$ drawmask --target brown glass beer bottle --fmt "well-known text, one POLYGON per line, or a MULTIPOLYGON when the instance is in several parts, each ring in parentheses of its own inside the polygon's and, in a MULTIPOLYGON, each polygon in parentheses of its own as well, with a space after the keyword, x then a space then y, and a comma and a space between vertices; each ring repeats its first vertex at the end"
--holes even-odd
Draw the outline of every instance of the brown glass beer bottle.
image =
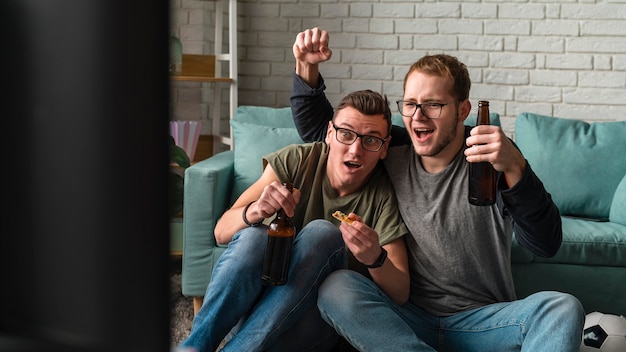
MULTIPOLYGON (((283 209, 279 209, 268 228, 268 238, 265 253, 262 272, 262 279, 266 284, 273 285, 283 285, 287 283, 288 277, 288 271, 290 263, 293 244, 296 230, 290 218, 284 213, 283 209)), ((283 186, 287 187, 289 191, 293 191, 293 184, 289 183, 283 183, 283 186)))
MULTIPOLYGON (((479 206, 485 206, 494 204, 496 199, 496 172, 492 165, 488 162, 473 162, 469 164, 469 192, 468 199, 471 204, 479 206)), ((478 101, 478 112, 476 125, 490 125, 489 105, 489 101, 478 101)))

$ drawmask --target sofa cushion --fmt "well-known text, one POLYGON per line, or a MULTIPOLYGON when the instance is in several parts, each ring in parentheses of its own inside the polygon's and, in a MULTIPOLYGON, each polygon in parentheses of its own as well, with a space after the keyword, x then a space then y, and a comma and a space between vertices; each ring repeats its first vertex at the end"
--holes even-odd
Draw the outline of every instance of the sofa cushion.
POLYGON ((517 117, 515 127, 515 141, 532 167, 544 184, 562 214, 607 219, 615 190, 626 172, 626 121, 588 123, 583 121, 546 116, 530 113, 522 113, 517 117))
POLYGON ((609 220, 626 226, 626 175, 624 175, 614 194, 609 215, 609 220))
POLYGON ((242 122, 251 123, 264 126, 282 128, 295 128, 290 107, 277 108, 257 106, 247 106, 239 106, 233 119, 242 122))
POLYGON ((546 262, 572 264, 614 266, 626 267, 626 226, 616 223, 605 221, 592 221, 576 218, 562 217, 563 235, 563 241, 559 250, 555 256, 551 258, 545 258, 535 257, 533 262, 546 262))
MULTIPOLYGON (((248 187, 260 177, 263 169, 262 157, 266 154, 270 153, 290 144, 303 143, 295 128, 284 128, 265 126, 255 123, 243 122, 233 119, 231 125, 233 129, 234 147, 234 183, 231 198, 231 203, 248 187)), ((274 121, 269 123, 280 122, 275 116, 270 116, 274 121)), ((259 123, 268 123, 269 120, 260 120, 259 123)), ((288 120, 293 123, 290 115, 288 120)))

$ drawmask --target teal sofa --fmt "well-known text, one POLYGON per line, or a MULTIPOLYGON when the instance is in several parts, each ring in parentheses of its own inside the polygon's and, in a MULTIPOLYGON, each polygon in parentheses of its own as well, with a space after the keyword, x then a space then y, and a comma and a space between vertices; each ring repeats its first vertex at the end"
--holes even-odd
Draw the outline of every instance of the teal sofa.
POLYGON ((523 297, 541 290, 556 290, 571 293, 580 299, 587 313, 595 311, 626 315, 626 121, 588 123, 578 120, 552 117, 522 112, 515 120, 515 141, 552 197, 562 216, 563 240, 560 250, 553 258, 542 258, 534 256, 514 242, 512 249, 512 270, 518 296, 523 297))
MULTIPOLYGON (((522 113, 518 119, 516 134, 533 168, 541 177, 550 192, 554 192, 555 200, 561 211, 567 213, 571 210, 579 216, 593 217, 593 220, 564 217, 564 245, 554 258, 536 258, 514 243, 512 250, 512 267, 518 293, 522 297, 539 290, 554 289, 572 293, 581 299, 586 309, 626 314, 626 303, 624 295, 626 278, 626 228, 625 223, 626 181, 620 181, 626 173, 623 166, 626 155, 626 147, 622 147, 621 154, 607 163, 614 171, 588 175, 592 181, 589 187, 575 183, 583 179, 565 166, 553 164, 552 158, 561 163, 568 164, 568 158, 578 163, 593 157, 586 153, 580 154, 581 144, 587 145, 582 135, 573 136, 568 144, 574 156, 565 155, 567 147, 559 144, 542 146, 538 140, 555 143, 566 134, 562 130, 570 123, 578 126, 580 122, 569 120, 557 129, 546 122, 560 119, 522 113), (602 196, 597 199, 587 192, 574 192, 568 188, 579 188, 592 190, 599 186, 602 196), (596 218, 612 218, 620 221, 596 221, 596 218), (556 178, 549 173, 569 172, 556 178)), ((240 106, 231 122, 235 149, 217 154, 186 169, 184 189, 182 282, 182 294, 194 298, 194 310, 199 309, 215 263, 226 247, 216 244, 213 231, 216 222, 221 215, 248 186, 259 177, 262 171, 262 156, 285 145, 302 142, 296 131, 290 108, 275 108, 252 106, 240 106)), ((610 123, 608 129, 625 136, 625 123, 610 123)), ((492 124, 500 125, 499 114, 491 113, 492 124)), ((393 116, 393 123, 402 127, 402 119, 397 114, 393 116)), ((622 138, 606 135, 605 139, 615 139, 615 149, 622 138)), ((472 126, 475 122, 475 116, 470 116, 465 123, 472 126)))

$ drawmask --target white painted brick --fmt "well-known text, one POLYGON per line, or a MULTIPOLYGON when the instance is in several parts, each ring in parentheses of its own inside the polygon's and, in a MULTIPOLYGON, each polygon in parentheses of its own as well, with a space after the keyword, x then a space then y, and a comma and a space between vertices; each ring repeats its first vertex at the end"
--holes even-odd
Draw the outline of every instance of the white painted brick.
POLYGON ((326 19, 303 17, 303 29, 308 28, 318 27, 336 35, 342 33, 342 22, 336 19, 326 19))
POLYGON ((561 15, 563 19, 588 19, 592 20, 600 18, 607 19, 626 19, 626 5, 622 4, 595 4, 562 4, 561 15))
POLYGON ((195 88, 180 88, 176 91, 178 91, 178 103, 185 103, 198 104, 206 102, 202 100, 202 90, 195 88))
POLYGON ((383 64, 383 51, 379 50, 361 50, 357 49, 355 50, 344 50, 343 52, 342 63, 347 64, 383 64))
POLYGON ((383 88, 382 93, 388 95, 389 101, 390 99, 392 112, 397 112, 397 106, 395 103, 396 100, 401 100, 403 97, 403 91, 404 91, 402 82, 392 81, 393 82, 387 81, 383 81, 383 88))
POLYGON ((498 10, 498 17, 504 19, 541 19, 545 18, 545 5, 539 4, 530 4, 526 3, 522 4, 510 4, 504 3, 499 5, 498 10))
POLYGON ((436 20, 423 19, 401 19, 395 20, 395 27, 396 33, 421 34, 434 34, 438 32, 438 21, 436 20))
POLYGON ((462 62, 466 64, 471 75, 472 68, 477 67, 488 67, 490 60, 488 52, 457 52, 455 56, 462 62))
POLYGON ((485 34, 492 35, 530 35, 530 20, 489 20, 485 22, 485 34))
POLYGON ((372 19, 370 22, 370 29, 371 33, 378 34, 393 34, 394 32, 394 23, 392 20, 388 19, 372 19))
MULTIPOLYGON (((329 78, 340 79, 347 79, 351 78, 351 66, 344 64, 330 64, 326 63, 323 68, 324 76, 329 78)), ((333 81, 325 78, 327 86, 327 91, 331 87, 329 82, 333 81)), ((332 88, 331 90, 329 91, 333 92, 332 88)), ((291 84, 291 79, 289 81, 291 84)))
POLYGON ((613 58, 613 69, 616 70, 622 70, 622 71, 626 70, 626 55, 614 55, 613 58))
POLYGON ((505 36, 504 39, 504 51, 509 51, 513 52, 517 51, 517 50, 518 44, 517 46, 518 41, 517 37, 507 36, 505 36))
POLYGON ((417 48, 422 48, 431 50, 435 51, 448 50, 453 50, 458 49, 456 37, 451 35, 440 35, 434 36, 422 35, 418 35, 414 37, 414 46, 417 48))
POLYGON ((536 102, 513 102, 507 103, 506 110, 506 114, 510 116, 517 116, 523 112, 527 112, 549 116, 553 115, 552 114, 552 104, 548 103, 536 102))
POLYGON ((402 3, 394 4, 394 6, 390 6, 386 3, 382 4, 378 4, 374 3, 372 6, 373 12, 373 16, 379 18, 411 18, 415 16, 415 5, 408 3, 402 3))
POLYGON ((462 12, 463 18, 486 19, 493 19, 497 18, 498 9, 497 5, 493 4, 487 4, 483 3, 479 4, 472 4, 462 3, 462 12))
POLYGON ((365 49, 398 49, 398 38, 395 36, 378 35, 370 34, 365 35, 357 35, 357 47, 365 49))
POLYGON ((587 37, 583 38, 566 38, 566 51, 570 52, 589 53, 626 53, 626 46, 623 38, 605 37, 587 37))
POLYGON ((571 118, 583 120, 590 122, 615 121, 620 120, 624 120, 624 106, 577 104, 574 103, 570 104, 562 104, 554 107, 554 116, 571 118))
POLYGON ((244 76, 240 76, 238 80, 238 88, 241 90, 259 90, 261 86, 261 79, 260 77, 244 76))
POLYGON ((611 55, 594 55, 593 61, 594 63, 594 69, 597 70, 610 70, 612 66, 612 59, 611 55))
POLYGON ((365 33, 369 31, 370 23, 370 19, 360 18, 354 19, 347 19, 343 20, 343 29, 345 32, 358 33, 365 33))
POLYGON ((602 88, 579 88, 575 89, 568 89, 563 91, 563 102, 568 103, 576 103, 585 102, 589 104, 618 104, 623 106, 626 105, 626 90, 622 89, 602 88))
POLYGON ((510 53, 504 53, 492 52, 490 55, 490 62, 492 67, 517 69, 524 68, 535 68, 535 56, 532 54, 516 53, 518 54, 510 53))
POLYGON ((472 20, 452 19, 444 19, 439 21, 439 32, 443 34, 468 34, 481 34, 483 31, 483 29, 481 21, 472 20))
POLYGON ((398 35, 399 45, 399 50, 406 50, 413 49, 414 45, 413 44, 413 37, 408 35, 398 35))
POLYGON ((483 75, 484 79, 483 82, 489 84, 517 85, 524 85, 529 83, 529 75, 527 70, 512 70, 484 70, 483 75))
POLYGON ((350 16, 353 17, 372 17, 373 11, 372 4, 368 3, 352 3, 348 6, 350 6, 350 16))
POLYGON ((586 36, 592 36, 596 35, 605 36, 626 36, 626 21, 581 21, 581 35, 586 36))
POLYGON ((428 52, 420 50, 406 51, 403 50, 401 51, 390 52, 388 51, 384 53, 384 63, 390 65, 405 65, 404 71, 407 71, 410 65, 411 65, 428 52))
POLYGON ((363 80, 387 80, 392 78, 392 69, 390 66, 372 65, 352 65, 352 72, 353 76, 363 80))
MULTIPOLYGON (((280 17, 306 17, 310 18, 315 17, 320 17, 321 5, 308 2, 303 3, 291 4, 282 4, 280 7, 280 17)), ((271 20, 275 20, 275 18, 271 20)))
MULTIPOLYGON (((269 31, 267 32, 260 32, 258 39, 258 45, 261 46, 283 51, 283 47, 285 46, 285 43, 289 43, 294 44, 296 36, 291 33, 285 32, 277 32, 269 31)), ((289 46, 289 55, 292 56, 291 46, 289 46)))
POLYGON ((547 86, 570 87, 574 86, 578 83, 577 78, 576 72, 559 70, 530 70, 530 84, 540 86, 547 86))
MULTIPOLYGON (((577 36, 580 31, 579 26, 580 26, 579 22, 570 20, 549 20, 545 21, 532 21, 532 35, 536 36, 577 36)), ((541 37, 537 38, 541 40, 541 37)))
MULTIPOLYGON (((618 72, 579 72, 579 82, 578 86, 584 88, 625 88, 626 80, 626 73, 624 72, 616 73, 618 72)), ((626 100, 624 103, 626 104, 626 100)))
POLYGON ((548 37, 521 37, 518 41, 518 51, 523 52, 535 52, 558 53, 564 53, 564 39, 560 38, 548 37))
POLYGON ((379 81, 375 81, 361 80, 356 78, 350 79, 352 80, 342 82, 342 91, 344 95, 350 92, 359 90, 370 89, 375 91, 380 92, 383 84, 379 81))
POLYGON ((460 38, 459 43, 459 50, 482 51, 503 51, 503 38, 498 36, 489 36, 471 35, 467 35, 460 38))
POLYGON ((264 17, 254 17, 249 21, 250 30, 257 32, 260 31, 287 31, 289 22, 286 18, 277 19, 273 19, 269 20, 268 18, 264 17))
POLYGON ((286 80, 282 77, 278 77, 270 76, 261 78, 261 90, 271 92, 275 92, 280 91, 287 92, 291 91, 292 86, 284 83, 286 80))
POLYGON ((480 84, 473 84, 470 94, 470 98, 475 101, 482 100, 500 100, 504 101, 511 100, 513 97, 514 91, 513 87, 504 87, 497 85, 490 85, 484 84, 478 83, 480 84))
POLYGON ((577 70, 591 69, 593 65, 592 61, 594 56, 590 55, 572 54, 555 55, 550 54, 546 56, 546 68, 553 69, 579 69, 577 70))
POLYGON ((456 4, 450 3, 438 3, 434 4, 416 4, 416 16, 422 18, 461 18, 461 7, 460 3, 456 4))
MULTIPOLYGON (((294 60, 290 49, 297 33, 303 29, 318 26, 331 34, 332 59, 320 67, 326 81, 328 96, 333 106, 348 92, 365 87, 384 92, 392 101, 401 97, 403 78, 410 65, 425 54, 446 53, 457 57, 467 65, 473 84, 470 96, 475 103, 477 96, 491 101, 501 115, 506 134, 513 132, 515 116, 521 111, 531 111, 543 114, 597 120, 626 120, 626 0, 440 0, 363 0, 238 0, 239 49, 239 104, 288 107, 294 60)), ((170 31, 181 37, 184 53, 209 54, 213 52, 214 33, 213 28, 215 1, 172 0, 170 31)), ((209 129, 212 84, 188 82, 173 82, 170 94, 173 106, 172 117, 204 120, 209 129), (199 99, 197 103, 186 102, 199 99)), ((227 94, 223 94, 223 111, 227 110, 227 94)))
MULTIPOLYGON (((544 2, 549 2, 552 4, 547 4, 546 7, 546 17, 549 19, 560 19, 561 17, 561 6, 559 2, 558 2, 554 4, 551 3, 556 1, 549 0, 544 2)), ((577 0, 569 0, 569 1, 573 2, 577 0)), ((562 1, 560 2, 564 2, 566 1, 562 1)))
POLYGON ((245 6, 238 6, 238 16, 249 17, 249 18, 260 17, 270 17, 273 21, 280 10, 280 4, 260 3, 246 3, 245 6))
POLYGON ((321 7, 321 17, 326 18, 344 18, 349 16, 349 4, 322 4, 321 7))
POLYGON ((248 62, 244 65, 240 65, 239 70, 239 75, 256 75, 265 76, 270 74, 270 64, 266 62, 248 62))
POLYGON ((271 64, 270 68, 270 72, 269 74, 275 77, 279 77, 288 78, 290 80, 295 69, 295 60, 290 60, 290 61, 283 63, 275 63, 271 64))
POLYGON ((515 87, 515 100, 522 102, 550 102, 554 103, 563 101, 562 94, 562 89, 555 87, 537 87, 524 86, 520 87, 515 87))
POLYGON ((253 48, 248 49, 247 54, 247 59, 251 61, 282 61, 286 58, 283 52, 284 51, 273 48, 264 48, 259 47, 253 48))
POLYGON ((194 9, 189 11, 188 24, 193 25, 201 25, 212 26, 214 22, 214 18, 213 14, 208 11, 201 9, 194 9))

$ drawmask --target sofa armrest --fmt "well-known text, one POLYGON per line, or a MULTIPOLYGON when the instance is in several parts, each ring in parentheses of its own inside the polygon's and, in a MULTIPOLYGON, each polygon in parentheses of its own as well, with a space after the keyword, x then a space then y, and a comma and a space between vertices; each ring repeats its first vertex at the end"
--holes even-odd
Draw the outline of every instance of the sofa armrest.
POLYGON ((203 296, 211 276, 213 265, 223 250, 217 246, 214 235, 215 224, 219 218, 229 206, 233 179, 234 179, 234 151, 225 151, 197 163, 185 169, 184 188, 183 219, 183 247, 182 270, 182 293, 186 296, 203 296))

